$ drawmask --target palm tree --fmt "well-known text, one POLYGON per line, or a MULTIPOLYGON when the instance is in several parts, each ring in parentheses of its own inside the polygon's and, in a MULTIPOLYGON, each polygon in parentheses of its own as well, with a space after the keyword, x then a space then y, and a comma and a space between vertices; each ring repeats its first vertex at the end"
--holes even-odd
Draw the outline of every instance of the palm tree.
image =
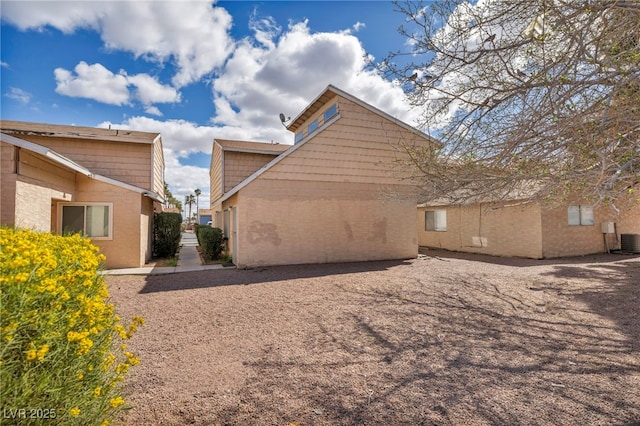
POLYGON ((165 207, 169 208, 170 201, 173 196, 169 188, 169 186, 167 182, 165 180, 164 185, 164 191, 165 203, 165 207))
POLYGON ((192 206, 195 202, 195 196, 192 194, 188 194, 190 195, 185 196, 185 205, 187 205, 189 210, 187 211, 189 212, 187 217, 188 219, 188 224, 191 224, 191 210, 192 206))
POLYGON ((194 191, 196 199, 196 223, 200 224, 199 223, 199 207, 198 198, 200 194, 201 196, 201 190, 199 189, 195 189, 194 191))

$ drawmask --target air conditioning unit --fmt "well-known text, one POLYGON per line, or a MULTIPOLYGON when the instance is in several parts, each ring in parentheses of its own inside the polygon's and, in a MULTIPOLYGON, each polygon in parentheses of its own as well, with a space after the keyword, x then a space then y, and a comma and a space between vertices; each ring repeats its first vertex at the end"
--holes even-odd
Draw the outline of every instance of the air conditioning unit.
POLYGON ((623 252, 627 252, 640 253, 640 234, 621 234, 621 249, 623 252))
POLYGON ((602 222, 601 225, 602 233, 605 234, 611 234, 615 233, 615 224, 612 222, 602 222))

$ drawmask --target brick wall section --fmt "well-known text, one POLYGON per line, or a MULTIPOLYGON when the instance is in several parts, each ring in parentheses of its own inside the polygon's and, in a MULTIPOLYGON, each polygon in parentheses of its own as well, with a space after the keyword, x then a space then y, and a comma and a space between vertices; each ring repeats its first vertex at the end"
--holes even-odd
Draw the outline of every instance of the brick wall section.
MULTIPOLYGON (((50 161, 39 155, 20 148, 19 153, 20 162, 18 166, 19 174, 12 173, 15 169, 14 164, 2 171, 2 185, 5 186, 5 179, 9 182, 13 182, 13 192, 7 191, 2 198, 3 210, 5 210, 5 203, 13 206, 12 218, 7 205, 7 212, 3 214, 2 223, 35 230, 48 232, 52 231, 52 199, 57 199, 71 201, 75 193, 75 173, 54 164, 50 161)), ((12 152, 17 148, 13 147, 12 152)))
POLYGON ((510 256, 540 258, 542 254, 542 232, 540 218, 540 208, 535 204, 514 205, 506 203, 463 206, 451 206, 418 208, 417 218, 419 242, 420 246, 432 247, 464 252, 481 253, 499 256, 510 256), (425 211, 445 209, 447 213, 447 231, 426 231, 425 226, 425 211))
MULTIPOLYGON (((610 221, 616 223, 617 233, 640 233, 640 206, 625 209, 620 216, 607 207, 597 208, 594 213, 594 225, 582 226, 568 226, 567 206, 560 207, 547 209, 543 212, 542 219, 544 257, 555 257, 579 255, 604 252, 605 246, 601 226, 601 222, 610 221)), ((610 248, 620 249, 620 243, 613 234, 607 235, 610 248)))
POLYGON ((417 217, 419 242, 421 246, 441 248, 450 250, 488 254, 492 255, 540 258, 549 258, 600 253, 606 250, 600 223, 607 221, 615 222, 618 237, 612 233, 606 236, 610 249, 620 249, 619 235, 623 233, 640 233, 640 206, 625 208, 619 216, 606 207, 597 208, 594 213, 594 225, 584 226, 568 226, 567 205, 551 208, 541 208, 537 203, 530 203, 517 206, 504 208, 504 204, 460 206, 438 206, 418 208, 417 217), (425 231, 425 210, 447 209, 447 232, 425 231))
POLYGON ((418 246, 414 223, 415 213, 415 202, 410 200, 399 200, 391 201, 381 198, 378 185, 366 184, 350 184, 304 181, 287 182, 266 180, 257 180, 239 193, 238 205, 239 247, 237 262, 239 266, 250 266, 311 263, 322 263, 392 259, 408 259, 416 256, 418 246))

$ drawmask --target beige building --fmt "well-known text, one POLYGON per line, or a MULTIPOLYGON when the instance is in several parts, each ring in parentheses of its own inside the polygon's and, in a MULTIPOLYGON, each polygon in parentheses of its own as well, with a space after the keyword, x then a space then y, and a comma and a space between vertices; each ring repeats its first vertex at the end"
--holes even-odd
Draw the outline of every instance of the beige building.
POLYGON ((590 254, 604 252, 621 248, 621 234, 640 234, 640 205, 623 210, 620 215, 616 215, 608 208, 593 208, 588 204, 575 203, 552 208, 524 200, 514 200, 506 202, 483 203, 454 205, 419 205, 417 218, 419 241, 420 246, 501 256, 510 256, 534 258, 549 258, 590 254))
POLYGON ((122 130, 116 130, 10 121, 0 121, 1 136, 0 149, 1 172, 0 177, 0 224, 62 234, 68 232, 80 232, 90 237, 106 257, 106 268, 140 267, 150 259, 152 254, 153 213, 162 209, 164 186, 164 159, 160 134, 122 130))
POLYGON ((235 263, 240 266, 317 263, 413 258, 417 255, 418 241, 415 223, 416 200, 412 189, 395 166, 398 160, 406 158, 406 147, 423 146, 429 143, 426 135, 368 104, 333 86, 329 86, 286 127, 295 134, 295 145, 289 145, 215 140, 211 166, 211 208, 215 225, 224 230, 235 263))

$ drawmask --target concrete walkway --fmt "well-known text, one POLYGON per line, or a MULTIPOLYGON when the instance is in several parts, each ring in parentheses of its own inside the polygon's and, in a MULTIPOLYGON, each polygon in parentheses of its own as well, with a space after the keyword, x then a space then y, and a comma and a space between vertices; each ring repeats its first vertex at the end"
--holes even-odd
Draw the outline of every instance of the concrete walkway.
POLYGON ((175 267, 153 267, 131 268, 106 270, 102 272, 106 275, 152 275, 199 271, 228 268, 220 264, 208 265, 203 265, 197 250, 198 244, 197 238, 192 231, 187 231, 182 233, 180 243, 181 247, 178 254, 178 265, 175 267))

